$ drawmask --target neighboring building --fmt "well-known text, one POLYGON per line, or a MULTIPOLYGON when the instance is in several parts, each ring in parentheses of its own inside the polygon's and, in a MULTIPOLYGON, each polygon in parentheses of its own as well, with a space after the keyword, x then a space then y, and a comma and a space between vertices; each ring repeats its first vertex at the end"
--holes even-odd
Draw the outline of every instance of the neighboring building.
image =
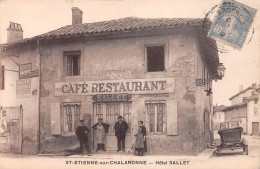
POLYGON ((259 91, 260 85, 256 86, 258 85, 256 83, 251 86, 250 86, 244 90, 240 86, 240 92, 230 98, 232 105, 225 108, 223 110, 225 113, 225 121, 228 122, 233 121, 237 121, 239 126, 244 128, 243 129, 243 133, 250 134, 250 135, 255 134, 259 134, 259 116, 258 112, 260 104, 258 100, 259 98, 259 91))
POLYGON ((247 132, 246 121, 246 117, 247 115, 246 108, 247 107, 246 103, 243 102, 243 103, 233 105, 229 106, 228 106, 224 109, 223 110, 225 113, 225 121, 228 122, 234 121, 238 122, 238 126, 243 128, 243 133, 245 133, 247 132))
MULTIPOLYGON (((1 142, 0 146, 0 150, 9 152, 30 153, 36 153, 38 150, 39 142, 37 141, 39 138, 39 95, 39 76, 31 74, 29 79, 23 79, 19 80, 19 65, 28 63, 32 63, 32 70, 38 70, 38 64, 39 57, 37 57, 37 51, 31 50, 31 46, 26 45, 26 47, 17 46, 12 49, 12 51, 4 53, 3 50, 3 46, 1 46, 1 51, 0 55, 2 67, 1 80, 0 97, 0 117, 2 121, 4 116, 6 119, 6 126, 4 125, 1 126, 5 131, 1 133, 2 137, 0 137, 1 142), (23 51, 28 50, 28 46, 30 50, 29 54, 24 54, 23 51)), ((16 23, 10 22, 10 26, 7 30, 7 39, 8 45, 13 44, 17 41, 22 40, 23 36, 23 31, 21 25, 16 23)))
MULTIPOLYGON (((84 118, 89 127, 96 122, 99 117, 103 117, 105 122, 111 125, 106 138, 106 149, 111 152, 116 150, 116 139, 113 126, 118 116, 123 115, 125 120, 128 124, 129 128, 126 138, 126 146, 131 147, 134 142, 139 120, 143 120, 148 132, 147 139, 149 154, 189 154, 196 155, 205 149, 207 144, 211 142, 212 132, 211 124, 212 108, 212 95, 207 96, 205 90, 211 88, 211 81, 207 84, 200 86, 196 86, 196 79, 203 77, 216 77, 219 60, 215 41, 207 37, 208 24, 204 25, 204 19, 165 19, 147 19, 131 17, 108 21, 82 24, 82 10, 73 7, 73 20, 72 24, 35 37, 1 45, 2 63, 7 70, 20 70, 16 63, 23 66, 24 74, 19 77, 16 72, 6 72, 11 75, 5 76, 5 88, 0 93, 0 103, 2 110, 12 106, 22 108, 21 125, 22 133, 22 153, 55 152, 77 146, 78 142, 74 132, 80 118, 84 118), (25 79, 20 79, 29 73, 25 79)), ((90 138, 91 148, 94 149, 95 141, 91 132, 90 138)))
POLYGON ((221 111, 226 107, 224 105, 218 106, 217 105, 213 107, 213 118, 214 130, 220 130, 220 124, 221 122, 225 122, 225 112, 221 111))
POLYGON ((252 95, 246 98, 245 100, 247 104, 247 125, 248 123, 247 130, 249 135, 260 135, 260 124, 259 126, 260 120, 260 103, 259 99, 260 95, 260 85, 257 86, 259 87, 254 86, 255 91, 252 91, 252 95))

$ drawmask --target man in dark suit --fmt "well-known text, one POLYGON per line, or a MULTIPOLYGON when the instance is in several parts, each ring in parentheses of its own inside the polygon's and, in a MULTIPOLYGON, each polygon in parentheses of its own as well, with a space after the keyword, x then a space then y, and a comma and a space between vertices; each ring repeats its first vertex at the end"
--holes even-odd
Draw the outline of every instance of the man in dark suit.
POLYGON ((118 148, 117 152, 122 151, 120 150, 125 151, 125 138, 128 127, 127 123, 124 120, 123 122, 123 117, 121 116, 118 117, 118 122, 116 122, 114 127, 115 131, 115 135, 117 138, 117 144, 118 148))
POLYGON ((87 126, 84 125, 84 120, 80 120, 79 123, 80 121, 80 125, 77 127, 76 132, 77 133, 75 133, 78 138, 78 139, 80 143, 80 152, 82 156, 83 154, 83 144, 84 142, 85 146, 87 153, 88 156, 92 156, 90 155, 90 151, 88 141, 88 133, 90 133, 90 132, 87 126))

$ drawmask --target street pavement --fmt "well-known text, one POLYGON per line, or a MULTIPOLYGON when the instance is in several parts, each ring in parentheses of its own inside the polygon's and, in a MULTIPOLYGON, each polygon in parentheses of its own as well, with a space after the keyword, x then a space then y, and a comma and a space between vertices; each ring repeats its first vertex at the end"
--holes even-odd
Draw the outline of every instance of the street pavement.
POLYGON ((99 168, 110 168, 114 169, 121 168, 151 168, 184 168, 207 169, 211 168, 216 169, 260 169, 260 137, 252 136, 242 136, 248 141, 249 147, 249 155, 244 154, 242 149, 238 149, 233 151, 229 150, 222 150, 220 156, 214 155, 215 149, 207 149, 201 153, 197 156, 168 156, 148 155, 140 157, 124 153, 118 153, 106 154, 102 153, 94 154, 91 156, 83 155, 85 156, 74 155, 68 156, 32 155, 10 154, 0 154, 0 169, 32 169, 40 168, 49 169, 56 169, 60 168, 64 169, 69 168, 99 168))

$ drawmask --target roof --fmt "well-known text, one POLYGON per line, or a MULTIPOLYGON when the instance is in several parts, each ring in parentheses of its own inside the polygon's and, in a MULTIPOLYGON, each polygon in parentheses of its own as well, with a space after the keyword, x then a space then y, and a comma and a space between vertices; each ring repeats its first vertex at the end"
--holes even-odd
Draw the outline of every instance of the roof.
POLYGON ((256 90, 256 92, 260 92, 260 88, 259 86, 256 90))
POLYGON ((89 23, 74 25, 68 25, 52 31, 36 36, 18 41, 13 43, 5 44, 2 46, 8 46, 26 42, 35 39, 52 38, 56 38, 65 36, 82 35, 92 34, 94 35, 109 32, 116 32, 123 31, 140 30, 150 28, 155 28, 168 27, 182 25, 182 26, 187 25, 197 24, 201 22, 202 22, 203 19, 199 18, 193 18, 195 19, 187 18, 144 18, 130 17, 126 17, 128 18, 123 18, 115 20, 105 21, 99 22, 89 23))
POLYGON ((213 108, 213 112, 223 111, 221 110, 224 109, 226 107, 223 105, 219 106, 214 106, 213 108))
POLYGON ((179 27, 196 26, 200 26, 200 29, 197 30, 200 43, 200 47, 203 53, 202 55, 208 64, 213 74, 217 73, 217 68, 219 61, 216 43, 212 38, 206 37, 211 24, 210 20, 202 18, 146 18, 128 17, 114 20, 97 22, 74 25, 68 25, 52 31, 30 38, 23 39, 19 41, 11 43, 4 44, 0 45, 1 49, 5 49, 29 42, 35 41, 39 39, 54 39, 70 37, 89 36, 95 36, 107 34, 137 32, 149 30, 158 30, 179 27))
POLYGON ((256 93, 255 95, 250 96, 244 99, 247 100, 255 100, 259 99, 259 97, 256 93))
POLYGON ((243 107, 247 105, 247 103, 243 102, 242 103, 236 104, 229 106, 228 106, 221 110, 225 112, 231 110, 235 108, 243 107))
POLYGON ((249 86, 249 87, 239 92, 230 98, 228 99, 231 100, 235 97, 247 91, 248 90, 252 89, 252 86, 249 86))

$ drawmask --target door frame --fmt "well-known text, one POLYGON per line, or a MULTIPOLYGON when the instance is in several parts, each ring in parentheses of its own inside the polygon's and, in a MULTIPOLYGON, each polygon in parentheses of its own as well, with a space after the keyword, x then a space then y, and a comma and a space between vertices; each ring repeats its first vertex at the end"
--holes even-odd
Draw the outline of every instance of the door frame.
MULTIPOLYGON (((124 112, 123 111, 124 107, 123 107, 123 103, 130 103, 132 107, 132 101, 119 101, 115 102, 93 102, 92 108, 93 106, 92 117, 93 120, 92 123, 93 126, 96 122, 97 124, 97 119, 95 107, 95 104, 101 104, 105 105, 103 108, 102 113, 103 111, 103 115, 102 117, 105 123, 106 123, 106 108, 106 104, 113 104, 117 103, 122 104, 121 106, 120 104, 120 108, 119 112, 120 110, 119 115, 120 115, 124 116, 124 112)), ((92 141, 93 149, 94 151, 96 147, 95 140, 95 132, 93 129, 93 133, 92 135, 93 139, 92 141)), ((132 133, 131 126, 127 126, 129 127, 131 132, 126 134, 126 140, 128 137, 131 141, 132 133)), ((106 140, 107 142, 107 137, 115 137, 116 140, 115 132, 106 134, 106 140)), ((129 119, 131 120, 132 115, 131 108, 130 109, 130 115, 129 119)), ((126 141, 126 148, 127 146, 127 139, 126 141)), ((116 119, 115 122, 117 121, 116 119)))

